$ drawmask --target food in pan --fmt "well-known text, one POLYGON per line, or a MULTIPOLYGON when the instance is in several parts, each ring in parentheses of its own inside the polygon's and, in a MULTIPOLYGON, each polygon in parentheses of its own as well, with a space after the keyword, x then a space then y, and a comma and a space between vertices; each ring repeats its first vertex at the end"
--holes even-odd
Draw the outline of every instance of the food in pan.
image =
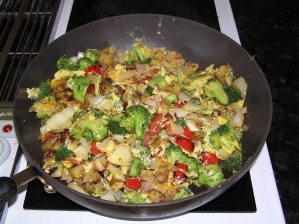
POLYGON ((222 65, 217 68, 212 64, 203 70, 199 69, 199 64, 185 61, 179 52, 157 47, 150 48, 139 42, 126 51, 120 51, 111 46, 101 50, 89 49, 73 57, 63 56, 57 60, 56 66, 58 70, 52 79, 42 81, 39 86, 27 89, 28 97, 36 101, 30 109, 42 122, 40 130, 41 149, 44 153, 43 168, 53 176, 67 183, 69 187, 83 193, 107 200, 129 203, 157 203, 181 199, 193 195, 190 186, 209 188, 221 185, 228 174, 236 172, 242 165, 242 134, 248 128, 243 123, 245 112, 244 102, 246 95, 247 85, 243 77, 235 79, 230 64, 222 65))

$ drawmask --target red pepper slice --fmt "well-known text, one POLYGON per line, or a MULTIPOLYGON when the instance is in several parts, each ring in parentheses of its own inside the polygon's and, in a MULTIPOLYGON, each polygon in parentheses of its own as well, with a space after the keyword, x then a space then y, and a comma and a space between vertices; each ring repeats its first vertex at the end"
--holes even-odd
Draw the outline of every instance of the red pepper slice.
POLYGON ((186 138, 182 136, 176 136, 175 138, 175 142, 182 148, 188 152, 193 152, 194 148, 194 146, 193 142, 186 138))
POLYGON ((94 74, 92 75, 98 74, 103 76, 107 76, 108 74, 108 73, 107 69, 101 69, 99 65, 97 64, 93 64, 95 65, 92 65, 85 69, 85 76, 87 76, 87 74, 94 74))
POLYGON ((48 141, 58 137, 60 135, 58 133, 50 132, 48 132, 45 137, 45 141, 48 141))
POLYGON ((174 107, 178 108, 182 108, 185 104, 183 103, 173 103, 174 107))
POLYGON ((96 85, 92 84, 90 85, 89 85, 87 89, 87 93, 88 93, 92 94, 95 90, 95 86, 96 85))
POLYGON ((192 141, 195 140, 195 139, 192 133, 188 127, 185 127, 184 130, 183 135, 187 138, 192 141))
POLYGON ((77 165, 81 163, 82 162, 74 157, 69 157, 64 160, 67 161, 75 165, 77 165))
POLYGON ((184 180, 185 175, 182 171, 178 170, 176 170, 174 174, 175 175, 175 179, 182 180, 184 180))
POLYGON ((169 123, 165 128, 166 131, 169 136, 175 136, 175 135, 172 130, 171 127, 171 126, 169 123))
POLYGON ((148 131, 145 133, 144 144, 145 146, 149 148, 150 147, 149 142, 152 137, 153 136, 156 134, 150 131, 148 131))
POLYGON ((186 170, 187 172, 188 168, 188 165, 186 164, 181 163, 177 163, 175 164, 177 168, 184 170, 186 170))
POLYGON ((135 178, 127 178, 126 183, 126 187, 131 190, 136 190, 140 189, 141 185, 141 183, 139 179, 135 178))
POLYGON ((150 73, 153 74, 157 74, 159 72, 159 68, 155 68, 151 70, 150 73))
POLYGON ((221 163, 220 164, 220 160, 216 155, 216 154, 209 152, 205 152, 202 156, 202 160, 204 164, 204 165, 211 164, 216 164, 220 165, 221 163))
POLYGON ((151 122, 148 128, 149 130, 150 131, 157 134, 162 130, 162 128, 160 124, 160 122, 162 119, 164 115, 161 113, 157 113, 159 114, 156 114, 154 118, 151 122))
POLYGON ((106 153, 101 151, 101 150, 96 147, 96 141, 91 141, 91 146, 90 151, 93 155, 97 155, 106 154, 106 153))

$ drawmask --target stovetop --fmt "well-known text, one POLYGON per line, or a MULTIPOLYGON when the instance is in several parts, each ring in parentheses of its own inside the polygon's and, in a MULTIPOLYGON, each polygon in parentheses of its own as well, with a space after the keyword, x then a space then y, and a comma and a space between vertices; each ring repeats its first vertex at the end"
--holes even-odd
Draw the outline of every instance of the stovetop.
MULTIPOLYGON (((258 159, 252 168, 233 189, 239 189, 227 196, 223 195, 224 199, 218 198, 223 201, 220 207, 216 200, 212 202, 217 204, 218 208, 208 204, 206 210, 204 207, 195 212, 188 213, 181 216, 155 222, 168 223, 175 221, 187 221, 191 223, 198 223, 199 219, 207 223, 214 223, 221 220, 224 223, 233 223, 237 220, 243 219, 242 223, 250 223, 263 220, 267 223, 282 223, 284 222, 268 152, 267 146, 265 144, 258 159), (235 205, 229 205, 228 200, 234 197, 238 199, 235 205), (244 192, 245 190, 251 195, 249 199, 244 192), (232 210, 230 206, 236 207, 232 210), (241 182, 245 183, 246 187, 241 182)), ((216 29, 220 28, 222 32, 230 36, 236 41, 239 42, 238 36, 231 11, 229 1, 215 0, 217 12, 213 1, 197 1, 198 5, 194 5, 194 1, 184 1, 184 4, 176 1, 148 1, 148 7, 138 8, 138 1, 126 1, 118 2, 113 0, 111 5, 107 2, 101 2, 97 5, 93 5, 97 1, 89 1, 75 0, 67 31, 93 20, 104 18, 109 16, 132 13, 154 13, 165 14, 183 17, 201 22, 216 29), (86 12, 82 14, 82 8, 84 4, 89 6, 84 8, 86 12), (186 9, 186 6, 191 7, 191 11, 186 9)), ((44 192, 39 190, 34 199, 30 199, 30 194, 34 196, 34 189, 43 187, 37 182, 33 182, 28 186, 28 190, 24 189, 10 205, 6 223, 36 223, 37 217, 43 218, 43 223, 64 222, 69 221, 75 223, 83 217, 91 221, 100 221, 112 223, 117 223, 121 220, 112 219, 94 214, 77 205, 76 212, 72 207, 72 203, 65 207, 65 199, 61 199, 58 194, 57 204, 53 200, 54 207, 49 209, 36 207, 37 202, 43 201, 49 203, 48 195, 39 199, 38 194, 44 194, 44 192), (12 214, 21 214, 17 217, 12 214), (59 212, 57 209, 63 209, 59 212)), ((67 14, 71 12, 72 1, 61 1, 58 18, 61 20, 55 20, 54 31, 50 36, 54 39, 66 31, 65 21, 67 14)), ((20 171, 26 167, 26 161, 23 156, 20 161, 19 167, 20 171)))

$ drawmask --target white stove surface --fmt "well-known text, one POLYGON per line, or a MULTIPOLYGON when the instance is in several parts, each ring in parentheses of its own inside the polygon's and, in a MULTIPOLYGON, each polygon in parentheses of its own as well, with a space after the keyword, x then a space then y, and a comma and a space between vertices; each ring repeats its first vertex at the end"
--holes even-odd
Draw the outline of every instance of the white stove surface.
MULTIPOLYGON (((147 222, 164 223, 187 222, 191 224, 200 223, 210 224, 219 223, 225 224, 240 223, 244 224, 261 223, 281 224, 285 223, 284 217, 279 197, 268 151, 267 145, 265 144, 259 156, 250 171, 257 211, 253 213, 219 213, 211 212, 189 213, 172 218, 147 222)), ((49 224, 70 223, 75 224, 84 222, 93 223, 136 223, 136 221, 119 220, 106 217, 87 211, 71 211, 27 210, 23 209, 23 205, 26 193, 26 188, 25 186, 9 204, 8 211, 5 223, 10 224, 28 223, 33 224, 40 224, 38 223, 49 224)), ((239 38, 229 0, 214 0, 221 30, 225 34, 240 43, 239 38)), ((73 2, 73 0, 62 0, 50 39, 50 42, 66 32, 67 25, 73 2)), ((22 156, 15 172, 18 172, 25 169, 27 163, 26 159, 22 156)), ((14 141, 12 144, 16 144, 14 141)))

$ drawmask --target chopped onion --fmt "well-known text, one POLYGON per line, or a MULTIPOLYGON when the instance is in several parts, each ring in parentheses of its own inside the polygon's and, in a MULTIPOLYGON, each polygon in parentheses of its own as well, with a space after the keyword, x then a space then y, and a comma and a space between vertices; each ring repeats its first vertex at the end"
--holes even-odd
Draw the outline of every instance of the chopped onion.
POLYGON ((180 92, 178 96, 178 97, 180 100, 181 101, 190 101, 191 99, 191 97, 186 94, 182 92, 180 92))
POLYGON ((247 89, 247 84, 244 79, 243 77, 240 77, 233 82, 233 86, 234 86, 240 90, 241 92, 242 99, 243 98, 245 98, 247 89))
POLYGON ((91 94, 86 94, 85 98, 86 98, 89 103, 90 103, 91 107, 96 108, 101 105, 104 100, 104 97, 102 96, 95 96, 91 94))
POLYGON ((118 75, 118 79, 120 80, 124 80, 129 79, 137 75, 135 71, 131 70, 130 70, 128 71, 127 71, 123 73, 118 75))
POLYGON ((101 199, 115 202, 116 200, 116 199, 113 193, 108 191, 105 193, 107 194, 101 195, 100 196, 101 199))
POLYGON ((85 57, 84 56, 84 52, 78 52, 78 56, 77 54, 78 59, 85 57))
POLYGON ((187 115, 188 113, 188 111, 183 108, 173 108, 171 109, 170 110, 170 114, 174 116, 176 114, 177 117, 183 117, 187 115))
POLYGON ((76 56, 72 56, 74 57, 70 57, 70 60, 75 63, 78 61, 78 57, 76 56))
POLYGON ((190 130, 191 131, 199 131, 199 129, 196 124, 194 120, 190 119, 184 119, 186 120, 186 124, 187 126, 190 130))
POLYGON ((41 134, 43 134, 50 131, 61 130, 70 128, 72 124, 72 118, 74 114, 76 111, 74 108, 69 106, 62 111, 54 115, 46 122, 45 127, 44 126, 40 128, 41 134))
POLYGON ((130 165, 130 164, 133 160, 133 155, 132 157, 130 146, 126 145, 128 144, 120 143, 122 144, 117 145, 114 150, 113 153, 109 154, 108 158, 107 160, 112 163, 114 164, 123 166, 130 165))
POLYGON ((146 72, 147 68, 148 67, 144 64, 135 63, 137 64, 135 64, 137 71, 137 72, 141 74, 146 72))
POLYGON ((124 142, 124 140, 125 140, 123 135, 118 135, 114 134, 112 138, 115 140, 116 140, 120 142, 124 142))
POLYGON ((171 125, 171 129, 174 134, 177 135, 182 135, 184 131, 183 127, 180 125, 173 123, 169 124, 171 125))
POLYGON ((115 177, 113 178, 123 181, 127 180, 126 179, 124 175, 120 169, 110 163, 109 163, 106 169, 111 172, 111 175, 115 177))
POLYGON ((233 116, 232 120, 232 124, 235 126, 241 126, 243 123, 243 119, 244 119, 242 111, 242 107, 241 109, 240 107, 236 105, 232 105, 232 107, 231 105, 232 109, 237 113, 233 116))

